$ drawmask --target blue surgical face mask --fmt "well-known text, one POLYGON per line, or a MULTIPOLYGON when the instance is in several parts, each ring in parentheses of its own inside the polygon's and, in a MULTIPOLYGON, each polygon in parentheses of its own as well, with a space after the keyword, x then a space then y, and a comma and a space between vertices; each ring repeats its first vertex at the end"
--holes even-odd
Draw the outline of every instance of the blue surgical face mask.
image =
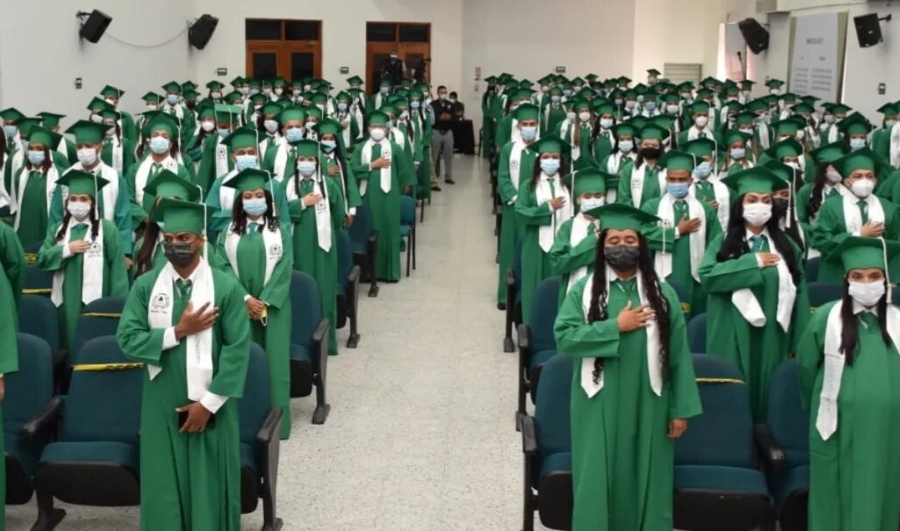
POLYGON ((417 100, 414 100, 410 102, 410 108, 413 109, 419 109, 421 105, 421 102, 417 100))
POLYGON ((537 127, 531 126, 521 127, 520 129, 523 140, 530 142, 536 139, 537 131, 537 127))
POLYGON ((249 199, 243 199, 242 203, 243 205, 243 210, 248 214, 252 216, 260 216, 266 213, 268 209, 268 206, 265 198, 253 198, 249 199))
POLYGON ((889 130, 893 128, 893 126, 897 124, 897 120, 891 119, 889 120, 885 120, 885 129, 889 130))
POLYGON ((572 90, 568 89, 563 89, 563 95, 567 97, 571 95, 572 94, 572 90))
POLYGON ((250 88, 249 91, 249 95, 252 96, 259 94, 260 90, 257 88, 250 88))
POLYGON ((294 143, 298 142, 303 139, 303 130, 298 127, 293 127, 285 131, 285 137, 288 143, 294 143))
POLYGON ((170 94, 166 97, 167 101, 170 105, 174 105, 178 103, 178 95, 176 94, 170 94))
POLYGON ((630 153, 633 149, 634 145, 633 141, 629 140, 623 140, 618 142, 618 147, 619 151, 626 153, 630 153))
POLYGON ((149 144, 150 148, 152 152, 158 155, 168 152, 170 148, 170 142, 167 138, 160 136, 151 137, 149 144))
POLYGON ((220 128, 216 130, 220 138, 223 139, 227 138, 230 134, 230 129, 224 129, 220 128))
POLYGON ((559 103, 561 99, 562 98, 558 95, 551 95, 551 102, 554 103, 559 103))
POLYGON ((689 183, 667 183, 667 192, 674 197, 678 199, 681 199, 688 195, 689 183))
POLYGON ((639 94, 636 96, 636 100, 639 102, 643 102, 644 100, 644 95, 640 94, 639 94))
POLYGON ((389 90, 389 87, 385 86, 381 86, 383 87, 380 87, 380 93, 384 95, 388 94, 389 90))
POLYGON ((235 163, 236 168, 240 171, 257 167, 257 155, 237 155, 235 163))
POLYGON ((617 98, 613 100, 615 105, 618 106, 622 106, 624 102, 624 100, 620 98, 617 98))
POLYGON ((42 151, 28 151, 28 159, 32 166, 41 166, 45 161, 46 156, 45 152, 41 150, 42 151))
POLYGON ((560 159, 541 159, 540 166, 543 172, 544 173, 549 176, 555 175, 559 171, 560 165, 560 159))
POLYGON ((17 134, 18 130, 17 126, 13 125, 9 124, 11 125, 4 125, 3 128, 4 134, 7 138, 8 139, 12 138, 17 134))
POLYGON ((746 148, 732 148, 730 151, 731 158, 735 160, 742 160, 746 155, 746 148))
POLYGON ((851 138, 849 141, 849 146, 852 151, 856 151, 862 149, 866 147, 866 140, 863 138, 851 138))
POLYGON ((392 120, 388 120, 386 123, 386 126, 389 130, 393 128, 394 125, 392 120))
POLYGON ((603 206, 605 203, 605 198, 601 197, 587 197, 582 199, 580 205, 580 211, 584 212, 603 206))
POLYGON ((653 112, 652 111, 656 110, 656 106, 657 106, 656 102, 652 101, 648 101, 647 103, 646 101, 645 108, 649 111, 653 112))
POLYGON ((343 102, 339 102, 337 106, 339 111, 341 112, 345 112, 348 108, 348 106, 347 104, 343 102))
POLYGON ((320 143, 322 147, 325 151, 329 153, 335 149, 337 144, 334 140, 322 140, 320 143))
POLYGON ((315 173, 316 169, 316 162, 314 161, 301 160, 297 162, 297 167, 298 171, 302 176, 307 177, 311 176, 315 173))
POLYGON ((708 161, 704 160, 697 165, 693 171, 694 175, 701 179, 705 179, 711 175, 712 169, 712 164, 708 161))

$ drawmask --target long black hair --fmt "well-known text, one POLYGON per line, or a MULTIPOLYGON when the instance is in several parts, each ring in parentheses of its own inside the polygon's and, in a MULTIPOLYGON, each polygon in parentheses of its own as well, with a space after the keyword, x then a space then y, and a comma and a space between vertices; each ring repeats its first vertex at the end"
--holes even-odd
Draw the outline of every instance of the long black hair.
MULTIPOLYGON (((746 228, 743 216, 743 194, 738 199, 732 207, 727 228, 722 245, 716 257, 718 263, 738 258, 750 252, 750 248, 746 238, 746 228)), ((801 280, 802 276, 796 255, 785 232, 780 228, 778 218, 773 215, 765 226, 775 248, 783 258, 791 274, 794 284, 798 285, 801 280)))
MULTIPOLYGON (((99 233, 100 222, 98 214, 97 200, 92 198, 92 207, 89 213, 88 218, 91 224, 91 239, 95 241, 99 233)), ((65 208, 65 213, 60 227, 55 237, 55 242, 58 243, 62 241, 65 236, 68 225, 72 217, 67 208, 65 208)))
MULTIPOLYGON (((542 172, 540 160, 541 161, 540 155, 539 153, 535 160, 532 170, 532 176, 529 185, 531 190, 535 190, 541 174, 542 172)), ((566 167, 566 158, 564 154, 560 152, 560 167, 559 172, 563 172, 566 167)), ((560 180, 561 184, 562 180, 560 180)), ((563 184, 564 188, 565 184, 563 184)))
POLYGON ((142 242, 141 246, 136 256, 135 278, 153 269, 153 258, 161 230, 158 224, 153 221, 154 213, 159 202, 159 197, 154 202, 147 217, 143 223, 142 242))
MULTIPOLYGON (((243 202, 241 197, 237 192, 232 207, 232 220, 231 231, 236 234, 242 235, 246 232, 247 222, 247 216, 243 208, 243 202)), ((274 209, 273 202, 273 197, 269 190, 264 189, 264 194, 267 207, 267 211, 263 215, 266 227, 271 231, 276 231, 279 227, 279 223, 278 216, 274 209)))
POLYGON ((810 220, 816 215, 823 203, 822 193, 827 181, 827 169, 830 164, 828 163, 818 165, 815 178, 810 192, 810 196, 808 206, 808 212, 810 220))
MULTIPOLYGON (((852 367, 856 355, 855 351, 858 344, 859 335, 858 331, 857 318, 853 310, 853 300, 849 293, 849 281, 845 278, 843 285, 841 316, 842 326, 842 333, 840 350, 844 355, 846 364, 852 367)), ((882 338, 887 346, 891 346, 892 340, 889 334, 886 321, 887 317, 887 289, 886 292, 877 303, 877 318, 881 331, 882 338)), ((887 288, 886 279, 882 281, 887 288)))
MULTIPOLYGON (((335 138, 335 147, 333 151, 335 160, 338 164, 341 170, 341 177, 343 181, 344 190, 346 189, 348 177, 346 156, 343 151, 342 141, 336 133, 335 138)), ((299 189, 298 194, 299 196, 299 189)))
MULTIPOLYGON (((669 367, 669 343, 671 324, 669 312, 670 308, 661 288, 660 280, 656 272, 649 248, 643 235, 638 233, 639 250, 638 269, 646 289, 647 301, 654 312, 661 340, 660 351, 660 364, 664 380, 668 379, 669 367)), ((591 296, 587 318, 589 323, 608 320, 609 316, 607 310, 608 294, 606 290, 607 284, 604 245, 609 230, 602 230, 598 239, 596 247, 594 269, 591 296)), ((593 377, 595 383, 598 383, 603 369, 603 358, 595 358, 593 377)))

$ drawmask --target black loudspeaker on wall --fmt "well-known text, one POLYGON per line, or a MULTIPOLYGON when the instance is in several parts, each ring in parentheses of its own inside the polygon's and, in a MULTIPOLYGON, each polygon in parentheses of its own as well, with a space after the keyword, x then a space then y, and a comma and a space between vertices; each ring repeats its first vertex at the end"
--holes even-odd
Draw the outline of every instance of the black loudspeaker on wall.
POLYGON ((204 14, 193 23, 189 30, 189 40, 190 44, 200 50, 204 49, 213 35, 218 23, 218 19, 208 14, 204 14))
POLYGON ((112 18, 98 10, 94 10, 90 13, 79 12, 77 16, 82 17, 82 25, 78 35, 92 43, 97 43, 104 33, 112 21, 112 18))
POLYGON ((767 49, 769 45, 769 32, 756 19, 748 18, 738 23, 739 28, 747 45, 754 54, 758 54, 767 49))
MULTIPOLYGON (((880 20, 878 14, 873 13, 854 17, 854 22, 858 40, 860 47, 865 48, 876 45, 882 42, 883 38, 880 25, 880 20)), ((885 19, 890 21, 890 15, 885 19)))

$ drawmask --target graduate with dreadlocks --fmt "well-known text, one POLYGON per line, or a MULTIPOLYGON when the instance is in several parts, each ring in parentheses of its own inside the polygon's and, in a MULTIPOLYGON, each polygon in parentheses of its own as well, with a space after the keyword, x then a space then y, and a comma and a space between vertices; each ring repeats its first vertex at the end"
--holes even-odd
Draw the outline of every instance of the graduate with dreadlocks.
POLYGON ((575 367, 571 400, 572 458, 574 501, 572 531, 672 530, 672 510, 674 441, 686 431, 688 418, 699 415, 702 409, 687 341, 685 323, 675 291, 657 277, 649 248, 640 228, 659 219, 627 205, 615 204, 592 209, 588 214, 600 220, 602 229, 597 242, 593 274, 577 282, 565 297, 556 320, 555 333, 560 355, 572 356, 575 367))

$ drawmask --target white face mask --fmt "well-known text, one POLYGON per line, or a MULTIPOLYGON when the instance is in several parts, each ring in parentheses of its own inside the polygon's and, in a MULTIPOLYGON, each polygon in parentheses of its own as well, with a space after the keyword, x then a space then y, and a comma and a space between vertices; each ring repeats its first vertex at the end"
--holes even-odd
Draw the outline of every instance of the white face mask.
POLYGON ((77 157, 79 161, 83 167, 85 166, 89 167, 94 165, 97 159, 97 153, 95 149, 91 148, 82 148, 77 151, 77 157))
POLYGON ((579 112, 578 117, 581 122, 585 122, 585 123, 589 121, 592 115, 588 112, 579 112))
POLYGON ((264 126, 266 130, 270 133, 274 133, 277 131, 278 127, 278 122, 274 120, 265 120, 264 122, 264 126))
POLYGON ((605 198, 601 197, 587 197, 582 199, 580 203, 580 208, 581 212, 585 212, 605 205, 605 198))
POLYGON ((743 205, 743 217, 746 222, 755 227, 762 227, 771 219, 772 213, 772 205, 764 203, 759 202, 755 203, 743 205))
POLYGON ((574 122, 576 118, 576 113, 572 112, 568 112, 567 114, 567 118, 570 122, 574 122))
POLYGON ((201 127, 204 131, 209 132, 213 131, 215 128, 215 123, 210 121, 204 121, 201 123, 201 127))
POLYGON ((826 170, 826 177, 828 181, 834 184, 841 182, 844 178, 835 170, 826 170))
POLYGON ((695 125, 702 128, 706 126, 708 123, 709 118, 706 116, 697 116, 694 120, 695 125))
POLYGON ((89 215, 91 208, 91 204, 87 202, 79 201, 71 201, 67 203, 67 210, 75 219, 80 221, 84 219, 89 215))
POLYGON ((863 199, 869 196, 874 190, 875 184, 871 179, 860 179, 851 184, 851 191, 859 198, 863 199))
POLYGON ((386 134, 384 129, 379 127, 380 128, 374 128, 370 130, 370 136, 374 141, 378 142, 384 139, 386 134))
POLYGON ((874 307, 886 293, 884 282, 879 281, 867 283, 848 281, 848 294, 858 303, 867 308, 874 307))

